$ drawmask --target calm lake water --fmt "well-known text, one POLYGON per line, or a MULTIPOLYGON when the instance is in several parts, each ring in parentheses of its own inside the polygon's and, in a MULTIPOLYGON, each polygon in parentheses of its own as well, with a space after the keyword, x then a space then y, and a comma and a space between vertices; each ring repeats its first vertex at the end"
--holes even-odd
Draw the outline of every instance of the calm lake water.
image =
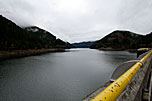
POLYGON ((70 49, 69 52, 49 53, 37 56, 33 56, 22 58, 3 61, 0 62, 0 101, 80 101, 90 93, 98 88, 111 78, 112 73, 118 65, 125 61, 129 60, 136 59, 136 53, 131 53, 124 51, 102 51, 87 49, 70 49))

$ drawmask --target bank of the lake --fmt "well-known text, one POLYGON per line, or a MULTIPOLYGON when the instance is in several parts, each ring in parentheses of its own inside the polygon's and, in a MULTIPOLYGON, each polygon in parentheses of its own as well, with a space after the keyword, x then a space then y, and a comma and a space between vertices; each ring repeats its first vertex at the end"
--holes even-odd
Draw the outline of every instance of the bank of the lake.
POLYGON ((129 49, 117 48, 100 48, 97 50, 108 51, 127 51, 132 53, 136 53, 137 51, 137 49, 129 49))
POLYGON ((9 59, 22 57, 34 55, 37 55, 50 52, 64 52, 65 50, 66 49, 58 48, 53 48, 51 49, 35 49, 21 50, 16 50, 4 51, 0 51, 0 60, 4 60, 9 59))

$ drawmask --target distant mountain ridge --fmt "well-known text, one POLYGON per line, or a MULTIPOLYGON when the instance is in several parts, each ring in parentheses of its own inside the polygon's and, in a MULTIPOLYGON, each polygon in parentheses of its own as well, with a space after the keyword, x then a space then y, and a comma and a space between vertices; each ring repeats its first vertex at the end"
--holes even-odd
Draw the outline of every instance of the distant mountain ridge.
POLYGON ((95 43, 95 41, 87 41, 89 42, 85 42, 73 43, 71 44, 76 48, 91 48, 89 47, 95 43))
POLYGON ((97 41, 90 41, 86 42, 74 43, 71 45, 70 43, 62 41, 61 39, 57 39, 56 36, 52 35, 51 33, 36 26, 32 26, 24 28, 21 28, 11 21, 0 15, 0 50, 20 50, 33 49, 37 49, 60 48, 69 48, 73 47, 72 45, 77 48, 87 48, 100 49, 119 50, 132 49, 136 49, 142 47, 152 47, 152 33, 150 33, 146 35, 141 35, 128 31, 124 31, 118 30, 114 31, 103 38, 97 41))
POLYGON ((35 49, 39 49, 46 48, 44 49, 51 48, 69 48, 70 44, 61 40, 62 39, 56 39, 56 37, 47 31, 44 30, 35 26, 28 27, 24 28, 22 28, 16 25, 16 24, 2 16, 1 14, 0 16, 0 50, 16 50, 35 49))
POLYGON ((142 47, 152 47, 152 41, 151 43, 152 37, 152 33, 145 35, 140 35, 129 31, 125 31, 118 30, 114 31, 103 38, 94 43, 90 48, 95 49, 116 50, 121 50, 132 49, 136 49, 142 47))

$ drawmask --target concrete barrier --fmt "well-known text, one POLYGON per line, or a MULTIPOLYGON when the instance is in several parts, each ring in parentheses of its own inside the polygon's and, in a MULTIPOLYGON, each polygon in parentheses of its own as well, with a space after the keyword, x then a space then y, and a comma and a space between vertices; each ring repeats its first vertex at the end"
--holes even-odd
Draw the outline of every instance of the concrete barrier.
MULTIPOLYGON (((144 66, 138 71, 129 84, 123 91, 119 97, 116 99, 119 101, 143 101, 144 94, 148 89, 150 79, 149 78, 151 77, 150 72, 151 74, 152 60, 152 54, 146 61, 144 64, 144 66)), ((99 88, 92 93, 87 96, 87 97, 82 100, 85 101, 89 101, 93 99, 107 87, 113 82, 108 81, 110 82, 108 82, 104 85, 99 88)), ((109 101, 113 101, 113 98, 109 98, 112 99, 109 101)), ((113 97, 115 98, 114 95, 113 97)))
POLYGON ((130 83, 126 88, 123 93, 119 96, 117 100, 120 101, 141 101, 145 100, 143 99, 145 90, 148 90, 149 89, 148 85, 149 87, 148 83, 149 85, 149 78, 151 77, 150 72, 151 74, 152 62, 152 56, 150 56, 147 60, 143 67, 143 68, 140 69, 130 83))

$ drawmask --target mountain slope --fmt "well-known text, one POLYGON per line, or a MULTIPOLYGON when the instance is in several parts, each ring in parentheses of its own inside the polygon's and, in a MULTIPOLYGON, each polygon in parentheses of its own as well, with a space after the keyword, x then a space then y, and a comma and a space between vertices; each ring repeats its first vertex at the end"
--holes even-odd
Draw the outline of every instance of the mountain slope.
POLYGON ((152 47, 150 44, 151 44, 151 41, 149 40, 152 40, 151 38, 152 34, 146 35, 147 36, 137 34, 132 32, 127 31, 123 31, 117 30, 109 34, 103 38, 99 40, 90 47, 90 48, 97 49, 101 48, 102 49, 107 49, 105 48, 110 49, 122 50, 129 49, 136 49, 142 47, 152 47))
POLYGON ((56 39, 56 37, 50 33, 44 30, 34 26, 35 27, 28 27, 23 29, 16 25, 16 24, 0 15, 0 46, 0 50, 11 50, 34 49, 51 48, 68 48, 67 43, 59 39, 56 39))
POLYGON ((39 40, 39 43, 40 41, 42 45, 46 47, 44 48, 54 48, 52 47, 61 48, 69 48, 67 44, 69 43, 63 41, 60 39, 56 39, 56 37, 47 31, 44 30, 40 28, 35 26, 30 26, 32 27, 29 27, 23 28, 30 33, 32 33, 32 35, 35 39, 39 40))
POLYGON ((152 48, 152 32, 149 34, 148 34, 142 38, 141 43, 140 42, 141 47, 147 47, 152 48))

